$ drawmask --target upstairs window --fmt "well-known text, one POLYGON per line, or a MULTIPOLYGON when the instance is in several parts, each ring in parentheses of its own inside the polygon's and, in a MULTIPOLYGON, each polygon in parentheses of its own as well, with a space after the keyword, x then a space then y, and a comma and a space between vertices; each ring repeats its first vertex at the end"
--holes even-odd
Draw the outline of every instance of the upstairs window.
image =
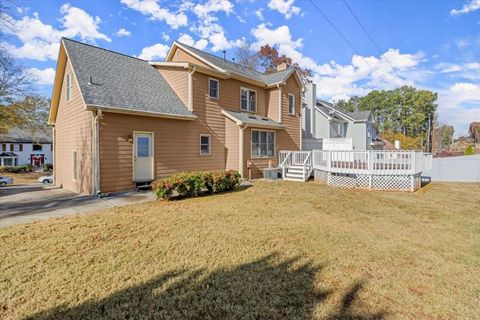
POLYGON ((10 144, 10 151, 13 152, 14 150, 14 144, 10 144))
POLYGON ((201 136, 200 134, 200 155, 210 155, 211 153, 210 139, 210 135, 206 134, 202 134, 201 136))
POLYGON ((219 81, 215 79, 210 78, 209 81, 209 94, 210 98, 218 99, 219 97, 219 81))
POLYGON ((252 154, 252 158, 268 158, 274 156, 275 144, 275 133, 272 131, 251 130, 251 134, 252 154))
POLYGON ((19 144, 19 152, 23 152, 23 144, 19 144))
POLYGON ((295 96, 292 94, 288 94, 288 106, 289 114, 291 115, 295 115, 295 96))
POLYGON ((6 148, 7 150, 7 145, 6 144, 2 144, 2 151, 6 152, 7 151, 6 148))
POLYGON ((241 110, 246 111, 252 112, 256 112, 256 91, 244 88, 241 88, 241 110))
POLYGON ((71 100, 72 96, 72 87, 73 89, 72 80, 72 74, 71 72, 67 74, 66 81, 66 100, 69 101, 71 100))
POLYGON ((42 151, 42 145, 37 144, 33 144, 32 149, 34 151, 42 151))

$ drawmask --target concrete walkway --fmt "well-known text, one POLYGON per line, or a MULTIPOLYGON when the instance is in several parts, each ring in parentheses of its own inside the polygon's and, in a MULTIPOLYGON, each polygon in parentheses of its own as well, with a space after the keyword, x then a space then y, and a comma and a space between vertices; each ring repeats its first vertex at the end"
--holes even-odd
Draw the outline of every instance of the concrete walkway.
POLYGON ((139 203, 154 200, 155 198, 151 191, 114 193, 105 198, 101 198, 76 194, 56 187, 36 183, 0 188, 0 227, 46 219, 53 217, 59 217, 89 212, 97 211, 103 209, 135 203, 139 203))

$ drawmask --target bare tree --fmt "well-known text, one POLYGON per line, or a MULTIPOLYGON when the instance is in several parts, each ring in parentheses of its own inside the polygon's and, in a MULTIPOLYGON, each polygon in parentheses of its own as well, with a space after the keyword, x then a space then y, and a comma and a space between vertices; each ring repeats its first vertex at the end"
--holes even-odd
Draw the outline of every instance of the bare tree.
POLYGON ((250 49, 250 45, 248 43, 244 42, 241 46, 237 47, 235 54, 237 62, 241 65, 253 70, 257 70, 258 72, 259 62, 259 58, 257 54, 253 51, 250 49))
MULTIPOLYGON (((26 94, 30 84, 30 77, 25 73, 25 69, 19 64, 15 60, 4 47, 0 47, 0 103, 2 105, 11 103, 20 97, 26 94)), ((13 11, 13 7, 17 6, 14 1, 7 1, 9 0, 0 2, 0 40, 4 40, 5 36, 4 30, 9 30, 14 31, 10 13, 13 11)))

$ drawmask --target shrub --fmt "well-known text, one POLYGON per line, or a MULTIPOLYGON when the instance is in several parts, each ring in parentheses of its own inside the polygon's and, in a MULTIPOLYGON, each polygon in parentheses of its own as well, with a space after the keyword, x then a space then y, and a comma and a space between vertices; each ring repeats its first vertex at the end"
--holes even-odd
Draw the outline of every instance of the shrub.
POLYGON ((0 172, 5 173, 27 173, 32 171, 32 167, 30 164, 26 164, 26 165, 17 166, 5 167, 0 167, 0 172))
POLYGON ((53 165, 51 164, 44 164, 43 167, 43 171, 46 172, 52 172, 53 169, 53 165))
POLYGON ((212 194, 232 190, 239 185, 240 179, 240 175, 237 171, 231 170, 230 171, 198 172, 186 172, 177 174, 173 176, 155 181, 152 184, 153 191, 158 198, 169 199, 175 196, 180 197, 195 197, 203 193, 212 194))
POLYGON ((467 147, 464 152, 465 155, 473 155, 474 153, 473 147, 474 146, 471 145, 467 146, 467 147))

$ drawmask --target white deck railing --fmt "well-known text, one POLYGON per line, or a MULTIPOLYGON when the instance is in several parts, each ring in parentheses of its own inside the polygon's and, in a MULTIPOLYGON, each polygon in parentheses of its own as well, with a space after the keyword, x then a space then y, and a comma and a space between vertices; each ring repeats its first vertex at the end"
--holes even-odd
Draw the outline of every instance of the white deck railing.
POLYGON ((413 151, 376 151, 372 150, 364 151, 346 151, 324 150, 312 150, 313 160, 313 168, 324 171, 335 173, 368 174, 389 175, 398 174, 413 175, 426 170, 429 162, 429 156, 421 152, 413 151))

